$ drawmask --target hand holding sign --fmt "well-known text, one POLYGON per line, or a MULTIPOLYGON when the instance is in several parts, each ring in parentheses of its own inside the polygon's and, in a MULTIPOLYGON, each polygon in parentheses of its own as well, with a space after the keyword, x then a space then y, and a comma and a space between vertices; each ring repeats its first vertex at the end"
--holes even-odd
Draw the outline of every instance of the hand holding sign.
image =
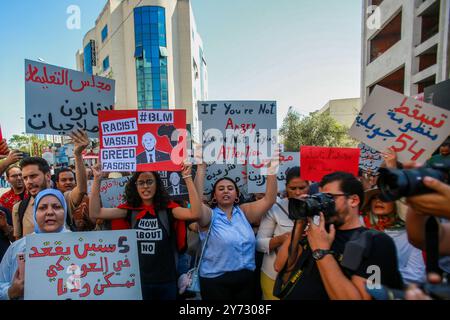
POLYGON ((77 155, 81 155, 84 150, 89 146, 90 142, 86 132, 80 129, 78 129, 69 134, 71 138, 74 145, 74 154, 77 155))
POLYGON ((9 149, 7 143, 5 139, 1 139, 0 142, 0 155, 7 155, 9 153, 9 149))
POLYGON ((25 279, 20 276, 19 269, 17 269, 14 276, 12 284, 9 288, 8 291, 8 296, 10 300, 15 299, 22 298, 24 295, 24 280, 25 279))
POLYGON ((388 168, 394 169, 397 168, 397 153, 392 149, 394 148, 388 148, 383 154, 384 161, 386 165, 387 169, 388 168))

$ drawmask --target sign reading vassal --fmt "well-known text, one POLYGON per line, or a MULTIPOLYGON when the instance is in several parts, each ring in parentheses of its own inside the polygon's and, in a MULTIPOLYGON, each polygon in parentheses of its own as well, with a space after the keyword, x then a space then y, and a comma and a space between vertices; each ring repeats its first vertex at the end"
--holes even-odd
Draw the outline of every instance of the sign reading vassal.
POLYGON ((97 138, 99 133, 98 120, 98 111, 103 110, 112 110, 114 106, 115 92, 115 80, 96 76, 86 73, 29 60, 25 60, 25 85, 26 133, 65 135, 74 130, 80 128, 86 131, 90 137, 97 138))

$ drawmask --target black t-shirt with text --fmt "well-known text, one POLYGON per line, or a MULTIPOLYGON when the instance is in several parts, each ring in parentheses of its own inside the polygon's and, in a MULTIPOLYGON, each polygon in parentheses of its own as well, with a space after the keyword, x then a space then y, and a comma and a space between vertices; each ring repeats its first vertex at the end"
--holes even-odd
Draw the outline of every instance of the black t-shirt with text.
MULTIPOLYGON (((399 271, 395 244, 389 236, 381 232, 377 232, 372 238, 372 242, 368 257, 363 259, 357 270, 353 271, 346 269, 341 266, 341 269, 348 278, 354 275, 367 279, 373 275, 369 266, 378 266, 381 273, 380 277, 382 285, 394 289, 403 289, 403 281, 399 271)), ((311 251, 309 247, 301 254, 307 257, 302 269, 304 271, 289 295, 285 297, 285 300, 328 300, 329 298, 322 281, 316 261, 312 257, 311 251)), ((337 230, 335 238, 331 248, 338 255, 343 255, 346 243, 354 238, 356 233, 360 234, 365 228, 360 228, 349 230, 337 230)), ((300 256, 299 262, 303 259, 300 256)))
POLYGON ((147 212, 143 218, 136 221, 133 227, 136 231, 138 247, 141 282, 144 284, 155 284, 176 281, 176 272, 175 255, 172 240, 158 217, 156 217, 147 212))

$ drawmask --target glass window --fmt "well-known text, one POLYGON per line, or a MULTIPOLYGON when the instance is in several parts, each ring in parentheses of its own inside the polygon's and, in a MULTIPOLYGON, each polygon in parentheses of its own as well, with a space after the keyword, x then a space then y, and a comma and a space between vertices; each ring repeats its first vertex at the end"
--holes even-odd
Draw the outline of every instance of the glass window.
POLYGON ((102 30, 101 34, 102 40, 102 42, 104 42, 108 35, 108 27, 106 24, 105 26, 102 30))
POLYGON ((143 47, 141 46, 137 46, 135 49, 135 58, 137 58, 142 59, 143 57, 143 47))
MULTIPOLYGON (((151 47, 151 56, 154 58, 159 58, 160 56, 159 47, 151 47)), ((158 64, 159 66, 159 63, 158 64)))
POLYGON ((168 90, 168 83, 167 79, 161 79, 161 88, 163 92, 168 90))
POLYGON ((108 55, 103 61, 103 69, 104 71, 108 69, 109 69, 110 66, 109 57, 108 55))
POLYGON ((162 57, 166 57, 168 56, 168 52, 167 48, 160 46, 159 49, 161 58, 162 57))
POLYGON ((156 24, 151 24, 150 27, 150 33, 152 34, 156 34, 160 33, 158 31, 158 25, 156 24))
POLYGON ((153 23, 158 22, 158 14, 155 10, 154 12, 150 12, 150 23, 153 23))
POLYGON ((85 46, 84 50, 83 55, 84 53, 84 72, 86 72, 90 74, 93 74, 92 57, 92 49, 91 42, 90 42, 85 46))
POLYGON ((153 79, 153 91, 158 91, 158 93, 161 89, 161 84, 159 79, 153 79))
POLYGON ((135 25, 141 25, 142 23, 142 15, 141 10, 139 10, 135 9, 134 12, 134 17, 135 25))
POLYGON ((144 89, 145 87, 145 91, 151 91, 153 90, 152 81, 146 81, 145 84, 144 89))

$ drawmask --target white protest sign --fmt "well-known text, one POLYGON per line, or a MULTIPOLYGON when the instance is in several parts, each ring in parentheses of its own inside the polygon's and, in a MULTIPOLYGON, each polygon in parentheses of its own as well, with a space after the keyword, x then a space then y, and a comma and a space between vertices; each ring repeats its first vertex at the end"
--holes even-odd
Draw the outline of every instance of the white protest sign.
POLYGON ((450 111, 407 97, 388 89, 377 86, 369 97, 366 103, 349 132, 352 137, 381 152, 391 147, 396 151, 400 162, 415 161, 424 163, 448 136, 450 132, 450 111))
POLYGON ((252 163, 260 163, 261 160, 266 160, 271 158, 273 150, 277 147, 277 126, 276 101, 198 101, 198 113, 201 126, 201 132, 203 132, 203 160, 207 162, 213 162, 217 164, 245 164, 248 159, 252 163))
POLYGON ((116 208, 121 204, 125 202, 124 196, 125 192, 125 187, 129 180, 130 180, 131 176, 127 176, 129 177, 125 177, 114 179, 109 179, 101 181, 100 194, 103 207, 108 208, 116 208))
POLYGON ((383 156, 380 152, 370 147, 363 143, 362 143, 357 146, 359 147, 361 151, 359 164, 359 168, 365 172, 369 172, 369 171, 374 173, 377 172, 383 162, 384 161, 383 156))
POLYGON ((204 194, 208 199, 212 196, 213 187, 217 180, 221 178, 226 177, 230 178, 235 181, 239 189, 240 193, 247 197, 248 193, 246 173, 246 168, 244 165, 226 164, 212 164, 207 167, 205 179, 204 190, 204 194))
POLYGON ((115 84, 114 80, 88 74, 73 70, 33 61, 25 60, 25 98, 26 120, 26 133, 66 135, 70 132, 79 128, 85 130, 90 137, 98 137, 98 110, 112 110, 115 102, 115 84))
MULTIPOLYGON (((286 174, 291 168, 300 166, 300 152, 285 152, 280 154, 279 170, 277 174, 278 188, 278 192, 283 192, 286 188, 286 174)), ((249 193, 266 193, 266 176, 261 174, 260 173, 260 165, 248 165, 247 168, 248 190, 249 193)))
POLYGON ((27 236, 26 243, 25 268, 25 300, 142 300, 136 232, 135 230, 119 230, 121 231, 77 232, 34 234, 27 236))

